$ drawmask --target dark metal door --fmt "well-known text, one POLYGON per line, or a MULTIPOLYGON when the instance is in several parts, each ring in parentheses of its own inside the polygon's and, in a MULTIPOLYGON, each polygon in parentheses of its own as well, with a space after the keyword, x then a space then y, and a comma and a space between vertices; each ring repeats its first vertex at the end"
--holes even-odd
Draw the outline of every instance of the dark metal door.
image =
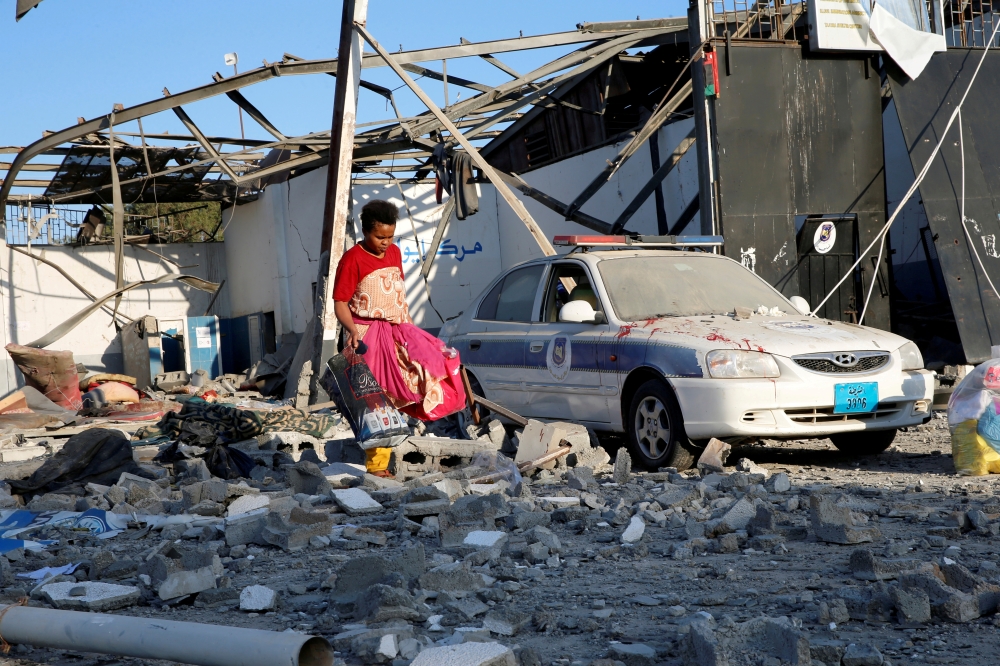
MULTIPOLYGON (((857 243, 857 222, 854 216, 837 218, 833 217, 807 218, 797 235, 797 246, 800 295, 814 308, 819 304, 849 270, 856 259, 857 243)), ((857 270, 837 290, 816 313, 820 317, 838 321, 857 322, 859 308, 857 270)))

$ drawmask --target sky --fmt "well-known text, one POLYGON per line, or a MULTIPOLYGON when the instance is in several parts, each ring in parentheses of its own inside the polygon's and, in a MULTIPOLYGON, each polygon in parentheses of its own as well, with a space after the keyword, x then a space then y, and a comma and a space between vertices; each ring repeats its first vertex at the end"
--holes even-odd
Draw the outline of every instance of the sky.
MULTIPOLYGON (((41 138, 44 130, 58 130, 109 112, 115 102, 129 106, 161 97, 164 86, 174 93, 212 82, 212 73, 233 74, 223 61, 225 52, 238 52, 240 72, 282 59, 283 52, 310 59, 335 57, 342 4, 334 0, 243 0, 234 3, 215 0, 45 0, 16 24, 13 18, 15 0, 3 0, 0 15, 0 79, 6 94, 0 109, 0 146, 23 146, 41 138)), ((390 51, 456 44, 460 37, 474 41, 574 30, 576 23, 684 16, 686 0, 572 0, 507 0, 495 3, 448 0, 421 3, 392 0, 370 0, 367 28, 390 51)), ((244 94, 288 136, 330 129, 334 77, 316 75, 276 79, 243 90, 244 94)), ((237 109, 224 95, 184 107, 207 135, 240 136, 237 109)), ((510 78, 478 57, 448 62, 449 73, 492 85, 510 78)), ((499 57, 522 73, 569 50, 565 47, 499 57)), ((392 117, 384 99, 362 90, 358 122, 392 117)), ((171 112, 143 120, 144 132, 187 133, 171 112)), ((388 68, 364 70, 365 79, 394 89, 402 84, 388 68)), ((422 111, 418 100, 403 89, 395 93, 404 116, 422 111)), ((440 105, 443 101, 442 83, 425 79, 420 82, 440 105)), ((271 138, 245 116, 247 138, 271 138)), ((472 91, 449 86, 450 102, 459 91, 466 98, 472 91)), ((121 131, 138 131, 135 122, 121 131)), ((423 64, 440 70, 440 62, 423 64)))

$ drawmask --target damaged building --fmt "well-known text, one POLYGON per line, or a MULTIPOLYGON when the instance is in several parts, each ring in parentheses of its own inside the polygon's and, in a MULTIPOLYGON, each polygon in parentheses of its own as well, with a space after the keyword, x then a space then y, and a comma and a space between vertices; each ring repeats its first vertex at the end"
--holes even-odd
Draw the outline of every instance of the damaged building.
MULTIPOLYGON (((995 357, 1000 167, 989 100, 1000 78, 993 6, 981 2, 693 1, 686 17, 578 24, 576 30, 389 53, 368 29, 365 0, 345 0, 339 59, 308 59, 288 53, 260 67, 86 120, 23 147, 1 148, 0 208, 5 242, 0 251, 1 341, 7 351, 0 390, 0 650, 25 664, 100 666, 113 654, 136 664, 478 666, 890 666, 902 663, 992 662, 1000 643, 1000 502, 990 474, 1000 470, 1000 361, 953 424, 933 409, 934 371, 995 357), (409 315, 419 327, 448 339, 436 388, 457 403, 444 419, 426 416, 443 403, 396 405, 359 348, 339 352, 330 277, 345 249, 362 240, 360 209, 375 198, 393 203, 409 315), (595 308, 599 256, 611 244, 630 268, 652 255, 687 277, 692 293, 717 272, 723 309, 614 320, 595 308), (337 77, 332 126, 296 136, 252 102, 280 77, 337 77), (164 215, 132 215, 123 202, 222 208, 214 230, 187 234, 164 215), (246 116, 252 138, 205 134, 197 103, 224 95, 246 116), (481 390, 472 356, 519 325, 492 361, 522 393, 510 403, 481 390), (732 395, 759 403, 733 411, 742 428, 774 426, 774 437, 712 435, 732 395), (510 270, 533 271, 534 289, 512 287, 528 317, 497 315, 510 270), (863 346, 819 355, 815 339, 863 333, 863 346), (728 311, 743 279, 774 300, 728 311), (664 378, 689 387, 706 410, 692 419, 664 378), (653 339, 670 317, 701 347, 653 339), (502 83, 480 83, 458 66, 465 58, 489 65, 502 83), (354 117, 360 94, 384 100, 387 118, 354 117), (786 327, 811 331, 791 355, 774 350, 786 327), (146 132, 157 113, 178 121, 186 133, 146 132), (780 393, 807 402, 822 389, 834 404, 778 405, 780 393), (525 73, 509 64, 511 52, 535 53, 537 64, 525 73), (771 332, 726 339, 724 327, 765 327, 771 332), (568 395, 575 411, 555 418, 544 410, 568 395), (389 67, 409 92, 371 80, 389 67), (486 322, 467 336, 454 332, 475 317, 486 322), (425 91, 441 85, 440 107, 425 91), (404 93, 424 105, 411 114, 404 93), (563 323, 584 332, 570 342, 563 323), (641 429, 649 447, 632 447, 641 429)), ((39 0, 17 0, 18 16, 37 16, 39 0)), ((626 285, 657 283, 652 269, 626 285)))

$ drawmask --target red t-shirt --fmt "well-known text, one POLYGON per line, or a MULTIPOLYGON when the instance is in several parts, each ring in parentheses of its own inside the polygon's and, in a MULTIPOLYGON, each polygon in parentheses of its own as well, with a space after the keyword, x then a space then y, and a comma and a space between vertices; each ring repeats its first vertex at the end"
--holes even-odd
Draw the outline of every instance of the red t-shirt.
POLYGON ((382 259, 377 258, 363 248, 360 242, 344 253, 337 267, 334 286, 333 297, 335 301, 349 302, 355 293, 357 286, 364 277, 377 270, 395 266, 400 270, 400 275, 403 275, 403 270, 400 251, 397 245, 391 244, 382 259))

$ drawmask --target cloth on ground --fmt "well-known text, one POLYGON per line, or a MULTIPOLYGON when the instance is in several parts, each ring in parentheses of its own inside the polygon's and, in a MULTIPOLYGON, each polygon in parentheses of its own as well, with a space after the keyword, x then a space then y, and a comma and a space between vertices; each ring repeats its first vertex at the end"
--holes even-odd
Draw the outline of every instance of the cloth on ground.
POLYGON ((136 435, 140 440, 162 435, 181 440, 186 444, 194 444, 202 446, 211 446, 215 444, 242 441, 267 432, 293 431, 315 437, 321 438, 337 424, 337 418, 331 415, 309 414, 301 410, 281 409, 262 411, 243 410, 225 404, 209 403, 197 398, 191 398, 185 402, 180 412, 167 414, 155 425, 141 429, 136 435))
POLYGON ((14 493, 31 495, 57 491, 64 494, 84 495, 86 483, 109 485, 116 484, 123 472, 145 477, 151 476, 134 461, 131 443, 121 432, 102 428, 94 428, 70 437, 66 444, 27 479, 8 481, 14 493))

